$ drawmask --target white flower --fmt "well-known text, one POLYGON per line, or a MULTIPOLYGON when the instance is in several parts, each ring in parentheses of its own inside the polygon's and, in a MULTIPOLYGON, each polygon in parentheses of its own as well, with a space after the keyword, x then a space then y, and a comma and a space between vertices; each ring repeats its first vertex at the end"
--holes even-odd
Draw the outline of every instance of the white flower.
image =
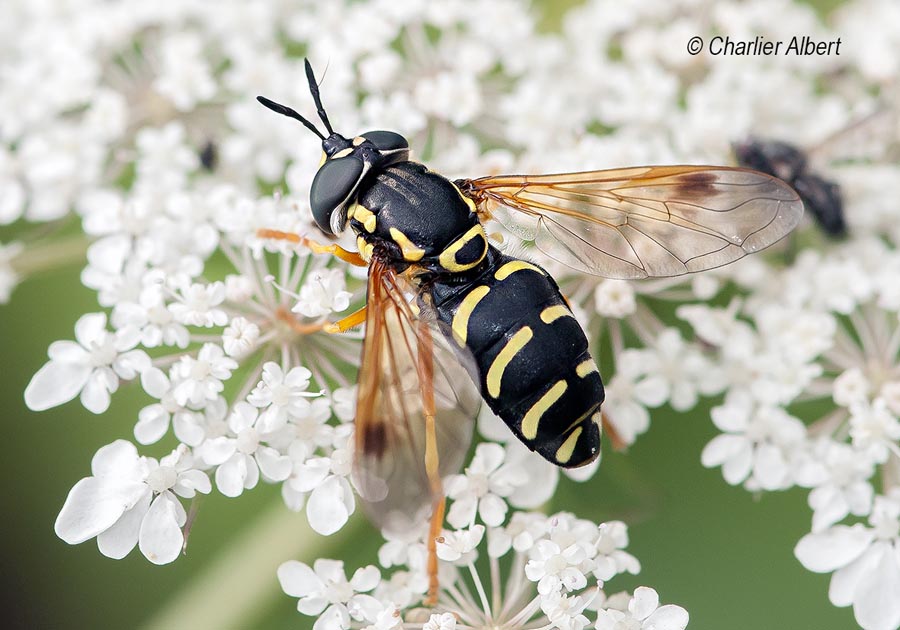
POLYGON ((139 413, 139 419, 134 430, 135 438, 142 444, 152 444, 158 441, 165 435, 171 421, 175 435, 180 441, 190 446, 198 446, 204 438, 205 431, 197 413, 186 408, 176 401, 170 380, 160 369, 151 367, 143 372, 141 376, 142 386, 147 393, 161 402, 145 406, 139 413))
POLYGON ((169 36, 161 43, 161 73, 154 83, 156 89, 171 100, 179 110, 185 111, 194 108, 197 102, 210 99, 215 93, 216 85, 208 64, 203 57, 203 40, 195 33, 178 33, 169 36))
POLYGON ((25 402, 31 410, 40 411, 65 403, 80 394, 82 404, 93 413, 103 413, 109 406, 111 393, 117 391, 120 379, 131 380, 150 365, 150 360, 142 350, 131 350, 138 342, 137 337, 124 331, 113 333, 106 330, 106 314, 100 313, 83 315, 75 324, 75 336, 77 341, 58 341, 51 344, 48 353, 50 360, 34 375, 25 391, 25 402))
POLYGON ((450 613, 443 613, 439 614, 431 614, 428 621, 423 625, 422 630, 457 630, 456 617, 450 613))
POLYGON ((588 618, 581 613, 589 602, 590 596, 568 596, 559 591, 554 591, 541 598, 541 608, 554 628, 561 630, 580 630, 589 624, 588 618))
POLYGON ((629 541, 626 525, 620 521, 610 521, 599 526, 597 539, 595 545, 595 555, 593 562, 592 571, 595 577, 604 582, 609 580, 617 574, 625 573, 636 574, 640 572, 640 563, 634 556, 624 550, 629 541))
POLYGON ((823 469, 823 478, 815 480, 815 487, 810 493, 808 501, 813 511, 812 532, 820 532, 843 519, 849 514, 860 516, 868 515, 871 509, 874 491, 869 480, 874 472, 874 462, 870 459, 862 456, 851 446, 831 440, 823 440, 813 452, 816 461, 823 469))
POLYGON ((346 290, 346 275, 341 269, 333 268, 313 270, 301 289, 297 303, 291 310, 307 317, 314 318, 325 316, 333 312, 341 312, 348 308, 352 294, 346 290))
POLYGON ((605 279, 598 284, 594 296, 596 314, 606 317, 613 317, 622 318, 632 314, 636 311, 636 304, 635 293, 630 283, 626 281, 605 279))
POLYGON ((270 361, 263 366, 262 379, 247 398, 248 402, 256 407, 265 408, 261 420, 260 428, 266 432, 276 431, 285 425, 290 417, 302 415, 310 406, 306 398, 318 396, 319 392, 308 392, 310 371, 303 367, 294 367, 286 375, 278 364, 270 361))
POLYGON ((222 346, 206 342, 200 350, 196 358, 184 355, 172 368, 170 376, 174 387, 173 394, 176 401, 183 406, 190 405, 196 408, 201 408, 209 401, 216 400, 224 388, 223 381, 231 377, 232 371, 238 367, 237 361, 225 356, 222 346))
POLYGON ((112 322, 117 328, 128 330, 133 327, 139 331, 140 342, 144 347, 153 348, 161 345, 185 348, 189 345, 189 332, 183 324, 175 321, 172 309, 165 302, 163 289, 158 285, 150 285, 141 291, 137 302, 121 302, 116 304, 112 317, 112 322))
POLYGON ((56 521, 55 530, 58 536, 70 544, 78 544, 96 536, 100 552, 111 558, 124 558, 137 544, 145 557, 155 564, 164 564, 174 561, 181 551, 184 541, 181 527, 185 524, 186 514, 177 496, 191 498, 197 492, 206 493, 210 492, 210 482, 206 474, 192 468, 190 453, 183 446, 161 460, 138 456, 135 447, 127 441, 119 440, 100 449, 92 460, 92 476, 82 479, 72 488, 56 521))
POLYGON ((289 457, 281 454, 274 448, 261 444, 267 438, 258 431, 258 410, 244 401, 237 403, 227 421, 231 435, 217 437, 207 441, 197 449, 197 456, 210 466, 217 466, 215 475, 216 485, 223 494, 230 497, 239 496, 245 488, 250 489, 256 486, 261 473, 266 480, 272 482, 283 481, 291 474, 291 461, 289 457))
POLYGON ((617 360, 616 370, 611 380, 607 385, 603 411, 615 428, 617 434, 626 445, 634 442, 637 436, 649 429, 650 417, 646 407, 656 408, 665 402, 668 390, 662 379, 647 377, 647 370, 649 363, 649 352, 644 350, 628 349, 620 353, 617 360))
POLYGON ((225 300, 225 285, 221 282, 214 282, 208 285, 196 283, 182 289, 177 296, 178 301, 171 304, 169 308, 177 321, 187 325, 204 327, 225 326, 228 322, 228 315, 222 310, 217 307, 225 300))
POLYGON ((447 521, 455 527, 464 527, 474 523, 476 513, 480 515, 485 524, 489 526, 497 526, 503 523, 508 507, 504 498, 509 496, 516 488, 527 483, 528 477, 524 470, 504 463, 504 448, 498 444, 484 443, 478 446, 471 463, 465 470, 465 475, 453 475, 446 480, 445 490, 447 497, 454 500, 447 514, 447 521))
POLYGON ((704 447, 701 457, 702 464, 707 467, 722 466, 723 476, 728 483, 735 485, 746 480, 748 484, 768 490, 784 489, 794 482, 792 466, 789 455, 795 447, 804 443, 806 434, 804 424, 780 408, 764 406, 755 408, 748 396, 735 395, 728 398, 725 405, 715 407, 712 411, 713 423, 725 433, 717 436, 704 447))
POLYGON ((900 557, 897 552, 900 540, 900 489, 895 488, 889 495, 876 497, 873 510, 869 519, 870 527, 862 525, 835 525, 821 532, 806 534, 795 547, 795 554, 804 567, 818 573, 833 572, 828 597, 835 606, 853 606, 856 620, 864 630, 890 630, 900 626, 900 557))
POLYGON ((343 562, 319 559, 315 561, 313 568, 299 561, 288 561, 278 567, 278 578, 285 593, 298 599, 297 610, 306 615, 320 616, 314 627, 315 630, 327 630, 350 627, 350 620, 374 622, 383 607, 374 597, 364 594, 375 589, 381 578, 379 570, 371 565, 357 570, 348 582, 344 571, 343 562))
POLYGON ((550 540, 540 540, 531 550, 529 554, 529 560, 525 567, 525 572, 528 579, 538 583, 538 592, 543 595, 556 591, 563 587, 570 591, 583 588, 587 583, 586 577, 582 570, 582 563, 588 558, 583 545, 573 544, 561 549, 559 544, 550 540))
POLYGON ((897 448, 896 444, 900 437, 900 421, 887 407, 886 400, 877 397, 871 404, 866 400, 855 403, 850 406, 850 434, 854 447, 878 463, 884 463, 892 450, 896 452, 897 448))
POLYGON ((437 555, 441 560, 458 563, 471 563, 477 555, 475 551, 483 538, 485 531, 484 525, 474 525, 468 528, 445 533, 437 539, 437 555))
POLYGON ((240 358, 252 351, 260 335, 260 329, 257 325, 242 317, 234 317, 223 331, 222 339, 223 347, 227 355, 236 358, 240 358))
POLYGON ((629 602, 627 611, 612 609, 600 610, 595 627, 598 630, 684 630, 688 624, 689 618, 687 611, 679 606, 673 605, 659 606, 659 596, 654 589, 646 587, 639 587, 635 590, 633 598, 629 602))

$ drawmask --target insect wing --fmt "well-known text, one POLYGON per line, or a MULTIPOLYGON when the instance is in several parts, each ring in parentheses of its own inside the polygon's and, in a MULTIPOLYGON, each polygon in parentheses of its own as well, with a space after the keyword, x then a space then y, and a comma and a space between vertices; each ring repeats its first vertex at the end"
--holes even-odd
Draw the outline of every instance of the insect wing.
POLYGON ((795 191, 782 181, 759 172, 746 169, 702 166, 648 166, 619 169, 537 176, 498 176, 457 182, 464 193, 474 199, 483 217, 496 219, 518 237, 531 241, 549 257, 580 271, 611 278, 630 279, 675 276, 717 267, 769 246, 790 232, 799 223, 804 207, 795 191))
POLYGON ((371 263, 368 285, 367 316, 357 398, 354 482, 371 519, 386 532, 404 532, 421 525, 428 517, 439 490, 429 480, 426 470, 426 412, 433 407, 440 477, 459 472, 471 440, 474 422, 480 408, 481 396, 468 370, 473 369, 475 360, 450 344, 435 318, 426 311, 415 314, 404 293, 404 281, 378 259, 371 263))

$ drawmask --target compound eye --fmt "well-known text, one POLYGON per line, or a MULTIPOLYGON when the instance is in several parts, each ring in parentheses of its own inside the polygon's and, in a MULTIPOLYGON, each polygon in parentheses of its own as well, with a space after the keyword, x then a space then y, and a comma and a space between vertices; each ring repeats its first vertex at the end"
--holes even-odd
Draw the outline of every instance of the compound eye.
POLYGON ((390 131, 377 130, 367 132, 361 135, 372 143, 381 152, 392 151, 409 148, 409 143, 404 137, 397 133, 390 131))
MULTIPOLYGON (((339 218, 331 216, 354 191, 358 184, 363 171, 363 162, 354 156, 348 156, 326 161, 317 172, 310 189, 310 204, 314 220, 321 230, 329 234, 336 233, 332 228, 333 220, 339 218)), ((335 225, 343 225, 342 220, 335 225)))

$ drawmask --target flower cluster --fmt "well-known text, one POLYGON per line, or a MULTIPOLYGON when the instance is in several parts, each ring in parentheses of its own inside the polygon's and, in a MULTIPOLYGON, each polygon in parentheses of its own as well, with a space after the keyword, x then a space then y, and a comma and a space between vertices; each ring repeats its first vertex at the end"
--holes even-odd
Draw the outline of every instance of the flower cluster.
MULTIPOLYGON (((175 561, 189 531, 195 492, 237 497, 262 482, 280 485, 286 506, 304 511, 314 531, 337 532, 354 513, 352 423, 361 334, 326 333, 327 324, 362 303, 363 272, 286 240, 260 238, 261 228, 316 237, 306 198, 320 153, 316 137, 259 107, 253 97, 260 93, 316 118, 306 87, 302 54, 318 68, 330 119, 339 130, 396 129, 408 137, 416 158, 450 177, 505 172, 559 172, 647 163, 733 163, 732 143, 752 135, 783 139, 811 149, 809 163, 840 183, 851 239, 839 245, 820 236, 811 222, 769 261, 760 256, 696 277, 628 282, 587 277, 544 259, 592 341, 608 386, 602 422, 614 447, 627 447, 649 428, 652 410, 665 406, 689 416, 703 397, 717 397, 711 420, 721 433, 704 448, 701 462, 751 492, 807 487, 813 520, 795 555, 809 570, 834 573, 829 597, 836 606, 851 606, 866 630, 900 628, 900 498, 900 289, 900 188, 897 59, 897 7, 889 0, 852 0, 823 22, 807 4, 790 0, 583 2, 545 29, 535 8, 519 0, 431 2, 342 1, 178 3, 16 2, 0 5, 0 303, 14 299, 14 288, 40 270, 85 258, 80 281, 97 296, 98 308, 76 319, 73 340, 55 341, 24 394, 29 408, 40 411, 78 399, 90 413, 104 414, 119 388, 141 387, 148 399, 125 428, 140 446, 173 446, 171 455, 154 460, 123 439, 101 448, 63 505, 55 531, 73 545, 96 537, 101 553, 120 559, 136 546, 155 564, 175 561), (721 58, 686 53, 691 35, 780 40, 797 34, 855 42, 846 55, 721 58), (870 15, 886 15, 874 30, 870 15)), ((388 539, 378 556, 382 569, 362 568, 348 580, 339 562, 286 563, 278 576, 303 613, 319 616, 317 627, 516 627, 681 629, 688 621, 682 608, 659 605, 652 588, 606 597, 605 581, 636 569, 622 524, 593 525, 568 514, 532 514, 554 495, 560 472, 522 446, 499 420, 486 412, 479 422, 482 440, 466 470, 445 480, 448 531, 442 536, 439 610, 424 614, 425 529, 388 539)), ((535 251, 492 223, 488 230, 506 251, 528 258, 535 251)), ((582 482, 597 465, 566 473, 582 482)))
POLYGON ((317 560, 313 567, 294 560, 282 564, 277 575, 286 594, 299 598, 297 608, 302 614, 318 616, 315 630, 421 628, 425 630, 458 630, 484 628, 511 629, 529 627, 580 630, 590 625, 598 630, 628 629, 683 630, 688 624, 688 612, 676 605, 659 606, 659 597, 654 589, 639 586, 632 595, 624 592, 606 596, 605 583, 622 573, 638 573, 641 565, 624 549, 628 542, 626 525, 620 522, 603 523, 599 527, 565 512, 549 516, 532 512, 515 512, 506 526, 486 527, 480 524, 445 532, 438 540, 438 556, 441 560, 437 603, 423 608, 428 579, 425 573, 426 544, 421 538, 403 543, 403 552, 390 540, 378 553, 382 569, 371 565, 357 570, 348 582, 341 561, 317 560), (390 570, 390 576, 382 576, 382 570, 390 570))

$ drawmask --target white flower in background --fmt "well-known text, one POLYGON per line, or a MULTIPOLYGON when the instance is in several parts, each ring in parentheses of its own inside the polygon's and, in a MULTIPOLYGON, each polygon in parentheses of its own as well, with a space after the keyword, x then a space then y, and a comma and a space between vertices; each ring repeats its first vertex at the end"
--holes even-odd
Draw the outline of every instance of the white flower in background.
POLYGON ((189 356, 182 356, 179 362, 173 366, 170 376, 173 386, 173 394, 176 401, 182 406, 191 405, 197 408, 201 408, 209 401, 217 399, 224 388, 223 381, 230 378, 232 371, 238 367, 237 362, 230 358, 226 357, 222 348, 216 344, 206 343, 200 350, 196 358, 189 356))
POLYGON ((346 274, 341 270, 332 268, 313 271, 301 289, 297 304, 292 308, 293 312, 300 313, 306 317, 315 318, 346 310, 349 306, 352 294, 346 290, 346 274))
POLYGON ((311 371, 302 367, 294 367, 286 373, 275 362, 268 362, 263 366, 262 379, 247 398, 248 402, 256 407, 264 409, 260 421, 260 428, 267 433, 283 428, 290 417, 295 417, 304 413, 309 406, 307 398, 319 396, 319 393, 306 391, 310 383, 311 371))
POLYGON ((365 594, 374 589, 381 577, 378 568, 371 565, 358 569, 348 582, 344 569, 343 562, 322 559, 316 560, 312 568, 298 561, 287 561, 278 568, 278 578, 282 588, 288 595, 299 598, 297 608, 302 614, 320 616, 314 627, 318 630, 349 628, 350 620, 374 622, 382 606, 374 597, 365 594))
POLYGON ((184 539, 181 528, 186 523, 186 514, 178 497, 193 498, 196 492, 208 493, 212 487, 206 474, 193 468, 191 456, 187 448, 183 446, 160 460, 139 456, 135 447, 127 441, 119 440, 100 449, 92 460, 92 476, 82 479, 72 488, 56 521, 55 530, 58 536, 70 544, 78 544, 96 536, 100 552, 111 558, 123 558, 137 545, 144 556, 156 565, 173 562, 182 550, 184 539))
POLYGON ((267 481, 273 482, 284 481, 291 473, 291 461, 288 456, 280 454, 277 449, 261 444, 267 438, 258 428, 260 418, 258 410, 246 402, 238 402, 227 420, 230 435, 216 437, 206 441, 197 448, 196 455, 208 465, 217 467, 215 475, 216 485, 222 494, 231 497, 239 496, 246 489, 255 488, 261 473, 267 481))
POLYGON ((803 566, 812 571, 820 573, 833 572, 829 593, 830 601, 837 606, 852 606, 857 621, 864 630, 890 630, 900 625, 900 600, 896 596, 900 586, 900 558, 897 551, 900 544, 900 489, 895 488, 888 496, 876 496, 868 527, 862 524, 833 526, 826 530, 805 535, 795 547, 795 554, 803 566))
POLYGON ((595 626, 596 630, 683 630, 688 626, 689 616, 686 610, 676 605, 669 605, 659 606, 659 596, 654 589, 646 587, 638 587, 628 603, 627 610, 606 609, 599 612, 599 616, 595 626))
MULTIPOLYGON (((0 243, 0 304, 4 304, 8 302, 14 289, 19 282, 21 278, 12 265, 12 261, 23 251, 24 247, 23 243, 11 242, 9 243, 0 243)), ((2 216, 2 198, 0 198, 0 216, 2 216)))
POLYGON ((477 513, 487 526, 500 526, 505 519, 507 504, 504 498, 509 497, 517 487, 524 486, 528 481, 528 476, 524 470, 514 465, 504 463, 505 453, 503 447, 497 444, 486 443, 478 446, 470 464, 465 470, 465 474, 451 476, 445 482, 446 497, 455 500, 447 514, 447 521, 455 527, 464 527, 473 523, 477 513))
POLYGON ((702 464, 707 467, 722 466, 723 476, 728 483, 734 485, 744 482, 750 487, 772 490, 784 489, 794 483, 790 454, 794 448, 805 443, 806 433, 803 423, 788 414, 782 408, 763 406, 757 407, 747 396, 735 395, 726 399, 726 404, 712 409, 713 423, 724 432, 706 445, 701 456, 702 464))
POLYGON ((67 402, 80 394, 81 403, 92 413, 103 413, 109 407, 110 395, 118 389, 120 379, 131 380, 150 365, 150 360, 142 350, 132 350, 138 344, 138 337, 123 331, 115 333, 106 330, 107 317, 102 312, 82 316, 75 325, 75 341, 57 341, 50 346, 48 353, 50 360, 34 376, 25 391, 25 403, 35 411, 44 410, 67 402))
POLYGON ((225 312, 217 307, 222 304, 226 296, 225 285, 221 282, 214 282, 208 285, 196 283, 182 289, 177 296, 178 301, 171 304, 169 308, 178 322, 188 325, 204 327, 225 326, 228 322, 228 318, 225 312))
MULTIPOLYGON (((287 562, 278 571, 284 592, 299 598, 298 609, 306 615, 319 615, 316 627, 349 628, 364 625, 353 621, 364 618, 375 627, 419 627, 435 630, 471 628, 491 628, 513 630, 524 627, 578 629, 589 627, 684 630, 688 615, 680 606, 660 606, 655 590, 639 588, 633 604, 630 597, 605 597, 594 574, 599 571, 609 580, 624 571, 638 572, 640 564, 623 549, 628 539, 626 525, 618 522, 596 525, 563 512, 549 517, 537 513, 513 512, 507 531, 517 542, 499 547, 490 538, 503 527, 487 529, 481 524, 459 530, 445 530, 438 540, 439 574, 437 605, 429 607, 429 617, 422 616, 428 581, 424 539, 428 524, 424 522, 418 538, 392 539, 378 554, 383 567, 392 571, 373 586, 358 573, 347 583, 341 562, 317 560, 314 570, 299 562, 287 562), (351 606, 350 602, 371 591, 380 607, 365 599, 351 606), (482 570, 480 557, 487 534, 487 570, 482 570), (608 625, 609 619, 624 622, 624 626, 608 625), (405 545, 410 551, 405 556, 399 548, 405 545), (624 562, 610 562, 615 555, 624 562)), ((367 567, 373 580, 378 576, 373 567, 367 567)))
POLYGON ((205 429, 200 421, 199 414, 187 408, 175 399, 171 382, 162 370, 151 366, 141 374, 141 384, 147 394, 160 401, 145 407, 138 413, 138 420, 134 429, 135 438, 142 444, 152 444, 158 441, 165 435, 171 422, 175 436, 182 442, 190 446, 196 446, 200 444, 205 434, 205 429))

